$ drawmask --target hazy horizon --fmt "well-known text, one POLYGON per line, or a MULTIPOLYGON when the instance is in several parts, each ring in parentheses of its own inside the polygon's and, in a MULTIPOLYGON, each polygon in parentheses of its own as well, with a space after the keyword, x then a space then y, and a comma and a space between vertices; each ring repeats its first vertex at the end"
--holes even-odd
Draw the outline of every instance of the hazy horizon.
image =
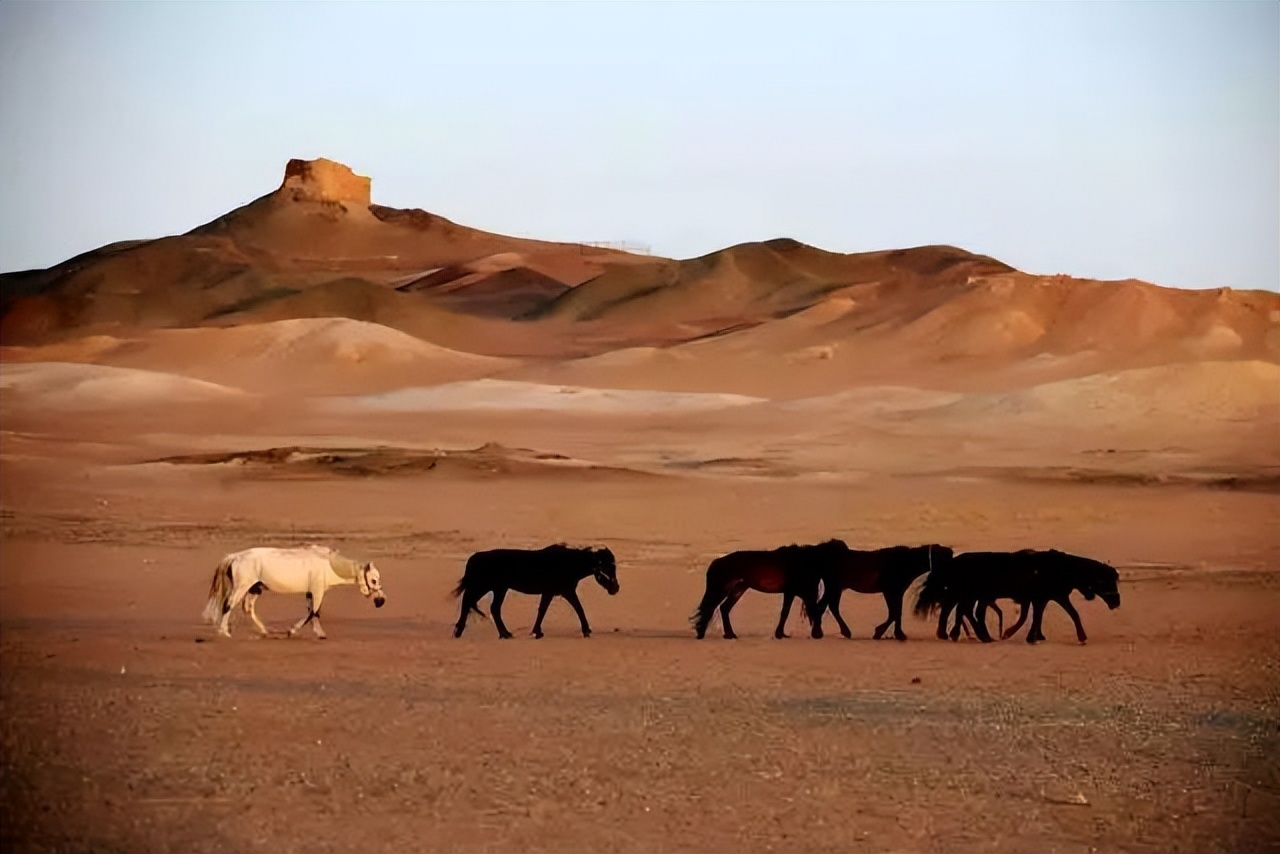
POLYGON ((466 225, 507 234, 570 241, 632 241, 668 257, 692 257, 745 241, 787 237, 842 253, 943 243, 990 255, 1030 272, 1110 279, 1136 278, 1177 287, 1280 288, 1280 6, 1274 3, 956 4, 187 4, 10 2, 0 8, 0 271, 46 267, 110 242, 183 233, 277 187, 289 157, 328 157, 372 178, 375 203, 423 208, 466 225))

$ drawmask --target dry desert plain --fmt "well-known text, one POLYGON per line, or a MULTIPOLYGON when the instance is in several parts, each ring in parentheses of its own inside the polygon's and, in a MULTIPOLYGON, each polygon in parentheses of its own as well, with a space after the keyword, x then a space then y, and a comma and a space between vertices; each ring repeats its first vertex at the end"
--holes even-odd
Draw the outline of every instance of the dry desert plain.
MULTIPOLYGON (((437 280, 401 291, 402 271, 318 285, 321 250, 288 243, 309 216, 333 271, 354 255, 332 237, 393 228, 441 229, 381 211, 378 225, 347 222, 368 185, 336 188, 345 206, 299 194, 290 176, 253 220, 202 233, 116 249, 58 274, 11 284, 0 373, 0 740, 3 850, 112 852, 693 851, 1272 851, 1280 847, 1280 437, 1279 299, 1267 294, 1195 293, 995 271, 947 278, 936 248, 879 260, 871 278, 816 288, 818 256, 785 241, 734 248, 707 262, 618 257, 605 266, 609 298, 589 297, 601 274, 559 244, 539 254, 449 237, 456 257, 411 260, 437 280), (808 639, 797 609, 786 641, 771 638, 779 597, 749 592, 734 612, 740 640, 695 639, 688 623, 709 561, 720 553, 836 537, 860 548, 935 542, 967 550, 1055 547, 1105 560, 1120 570, 1121 608, 1076 599, 1091 639, 1080 646, 1064 613, 1050 606, 1044 644, 934 640, 931 622, 908 616, 908 642, 869 639, 885 608, 880 596, 845 595, 855 639, 808 639), (346 587, 325 600, 327 640, 259 638, 242 618, 227 641, 198 621, 215 564, 235 549, 325 542, 380 567, 389 602, 379 611, 346 587), (537 600, 508 596, 509 642, 476 616, 461 640, 450 637, 459 604, 449 595, 472 551, 555 543, 608 546, 617 556, 621 593, 611 598, 588 578, 579 589, 596 634, 584 640, 568 605, 553 603, 542 641, 528 638, 537 600), (260 290, 211 309, 208 283, 182 291, 207 251, 242 252, 260 290), (738 286, 769 278, 765 256, 810 274, 808 303, 765 306, 738 286), (916 253, 930 269, 887 279, 916 253), (636 282, 653 267, 662 286, 636 282)), ((264 595, 258 611, 279 630, 302 613, 302 598, 264 595)))

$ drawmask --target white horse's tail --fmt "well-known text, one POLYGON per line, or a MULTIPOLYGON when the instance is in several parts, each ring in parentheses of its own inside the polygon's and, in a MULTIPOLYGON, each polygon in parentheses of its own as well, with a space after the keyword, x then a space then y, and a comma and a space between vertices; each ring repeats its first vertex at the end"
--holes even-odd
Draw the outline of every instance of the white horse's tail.
POLYGON ((232 591, 232 565, 235 559, 235 555, 227 555, 218 565, 214 572, 208 599, 203 612, 203 619, 216 625, 223 613, 232 591))

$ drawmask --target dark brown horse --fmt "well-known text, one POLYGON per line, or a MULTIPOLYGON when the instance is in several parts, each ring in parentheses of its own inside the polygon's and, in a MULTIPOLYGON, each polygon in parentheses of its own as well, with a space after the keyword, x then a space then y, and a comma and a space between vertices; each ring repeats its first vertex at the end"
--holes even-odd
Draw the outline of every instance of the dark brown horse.
POLYGON ((489 592, 493 594, 490 610, 500 637, 506 639, 513 637, 502 620, 501 608, 508 590, 541 595, 537 616, 532 631, 534 638, 543 637, 542 623, 552 599, 558 595, 564 598, 577 614, 584 637, 590 637, 591 630, 576 591, 577 583, 590 575, 612 596, 619 591, 614 555, 609 549, 573 548, 560 544, 536 550, 499 549, 475 553, 468 560, 463 577, 453 591, 453 595, 462 597, 461 613, 454 629, 454 637, 461 637, 471 610, 484 617, 478 606, 479 599, 489 592))
MULTIPOLYGON (((1078 613, 1070 601, 1071 592, 1078 589, 1088 601, 1099 597, 1112 609, 1119 608, 1118 574, 1114 568, 1103 562, 1054 550, 1038 551, 1029 549, 1016 552, 974 552, 957 555, 944 572, 931 572, 918 597, 915 610, 920 615, 949 605, 955 608, 958 622, 969 621, 978 637, 985 642, 993 640, 980 616, 987 606, 1001 598, 1011 599, 1023 606, 1023 616, 1002 636, 1009 637, 1021 627, 1029 604, 1032 612, 1032 623, 1026 642, 1033 643, 1046 640, 1041 627, 1044 611, 1050 601, 1059 603, 1073 621, 1079 643, 1085 643, 1087 637, 1078 613)), ((951 634, 953 640, 959 636, 958 625, 951 634)))
POLYGON ((839 612, 840 599, 845 589, 868 594, 882 593, 888 609, 888 618, 874 629, 874 638, 880 639, 892 624, 896 640, 907 640, 901 624, 904 594, 915 579, 950 562, 954 553, 950 547, 932 544, 918 547, 899 546, 870 551, 850 550, 830 562, 829 568, 822 578, 824 591, 815 620, 815 637, 821 637, 820 625, 823 611, 829 608, 845 639, 853 635, 839 612))
POLYGON ((706 591, 691 619, 698 638, 703 638, 718 605, 726 639, 736 638, 730 620, 730 611, 748 589, 783 595, 783 603, 777 628, 774 633, 775 639, 787 637, 784 630, 794 598, 800 598, 805 617, 811 621, 813 637, 821 637, 821 626, 815 619, 818 614, 819 584, 823 574, 837 560, 849 552, 847 546, 841 540, 832 540, 819 545, 791 545, 768 551, 738 551, 713 559, 706 572, 706 591))

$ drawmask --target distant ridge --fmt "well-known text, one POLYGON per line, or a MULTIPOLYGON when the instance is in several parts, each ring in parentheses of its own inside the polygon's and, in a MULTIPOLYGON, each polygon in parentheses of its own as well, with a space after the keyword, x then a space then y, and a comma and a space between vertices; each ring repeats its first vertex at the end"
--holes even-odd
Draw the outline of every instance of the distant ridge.
MULTIPOLYGON (((128 335, 149 329, 234 326, 310 318, 341 318, 380 325, 458 352, 516 358, 577 358, 619 351, 670 353, 650 366, 672 389, 698 385, 685 368, 691 358, 716 367, 725 388, 752 390, 750 378, 734 378, 756 360, 781 358, 794 367, 796 392, 826 393, 859 377, 881 381, 924 365, 940 372, 938 382, 1022 363, 1049 379, 1186 361, 1280 361, 1280 295, 1261 291, 1192 291, 1163 288, 1137 281, 1107 282, 1023 273, 996 259, 944 244, 842 255, 787 238, 737 244, 694 259, 676 260, 622 251, 615 247, 510 237, 465 226, 425 210, 390 208, 373 203, 372 180, 335 161, 293 159, 276 189, 182 235, 107 245, 47 269, 0 275, 0 344, 39 345, 91 335, 128 335)), ((603 378, 617 375, 619 362, 590 361, 569 371, 603 378)))

